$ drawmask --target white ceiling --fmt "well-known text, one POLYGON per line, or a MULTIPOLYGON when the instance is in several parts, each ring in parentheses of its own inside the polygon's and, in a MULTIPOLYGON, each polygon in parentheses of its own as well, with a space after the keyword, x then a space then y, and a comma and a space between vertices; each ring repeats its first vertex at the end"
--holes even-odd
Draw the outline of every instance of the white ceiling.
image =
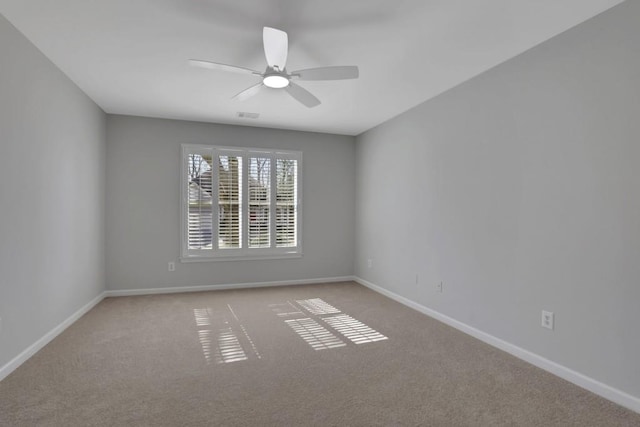
POLYGON ((357 135, 621 2, 615 0, 209 0, 0 0, 0 12, 9 20, 106 112, 113 113, 357 135), (290 49, 287 68, 291 70, 332 65, 359 65, 359 80, 299 83, 323 101, 320 106, 309 110, 280 90, 270 89, 245 102, 229 99, 236 93, 259 81, 259 77, 194 68, 187 65, 187 59, 196 58, 263 70, 265 65, 262 43, 262 26, 272 26, 288 32, 290 49), (261 113, 258 120, 237 118, 238 111, 261 113))

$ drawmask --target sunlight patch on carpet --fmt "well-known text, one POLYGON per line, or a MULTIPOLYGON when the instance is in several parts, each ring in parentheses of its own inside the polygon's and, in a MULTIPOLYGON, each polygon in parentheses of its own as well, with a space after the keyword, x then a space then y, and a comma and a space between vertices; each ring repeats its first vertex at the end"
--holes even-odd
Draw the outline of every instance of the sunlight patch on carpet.
POLYGON ((243 324, 240 321, 238 317, 233 309, 230 304, 226 304, 232 314, 234 318, 238 323, 246 339, 249 343, 254 353, 258 359, 261 359, 261 356, 247 330, 243 324))
POLYGON ((194 309, 193 312, 194 312, 194 316, 196 323, 197 326, 210 326, 211 324, 211 320, 207 309, 194 309))
POLYGON ((328 317, 321 319, 324 321, 348 339, 356 344, 360 344, 385 340, 388 338, 361 322, 345 314, 342 314, 337 316, 328 317))
POLYGON ((346 344, 332 333, 314 320, 309 318, 305 318, 301 319, 293 319, 284 321, 315 350, 321 350, 346 346, 346 344))
POLYGON ((247 360, 247 356, 237 337, 230 327, 220 331, 218 336, 216 358, 216 363, 230 363, 247 360))
POLYGON ((341 311, 318 297, 313 299, 301 300, 296 300, 302 307, 311 313, 317 315, 340 313, 341 311))
POLYGON ((249 356, 244 348, 251 349, 257 360, 262 358, 255 344, 244 325, 240 321, 238 317, 230 305, 227 305, 229 313, 221 311, 214 312, 212 308, 199 308, 193 309, 194 320, 198 329, 198 338, 201 345, 203 354, 207 363, 224 364, 248 360, 249 356))
POLYGON ((344 313, 339 309, 320 298, 310 298, 278 304, 270 304, 269 306, 279 317, 288 316, 296 317, 285 321, 289 326, 313 348, 317 350, 322 349, 341 347, 348 345, 349 341, 355 344, 371 343, 388 339, 389 338, 363 323, 344 313), (341 340, 334 332, 338 333, 347 338, 347 342, 341 340), (298 305, 310 313, 305 315, 298 307, 298 305), (326 327, 322 326, 320 320, 326 322, 326 327))
POLYGON ((204 355, 207 362, 211 362, 212 358, 212 330, 199 330, 198 333, 199 339, 202 349, 204 355))

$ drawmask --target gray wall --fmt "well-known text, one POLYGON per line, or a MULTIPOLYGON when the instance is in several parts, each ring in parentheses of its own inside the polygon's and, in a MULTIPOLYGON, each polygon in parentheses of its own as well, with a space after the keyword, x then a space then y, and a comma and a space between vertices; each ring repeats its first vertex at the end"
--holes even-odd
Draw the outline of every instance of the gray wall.
POLYGON ((60 323, 104 291, 104 252, 105 114, 0 14, 0 216, 0 315, 2 322, 0 333, 0 368, 60 323))
POLYGON ((435 310, 640 398, 640 283, 640 54, 640 2, 627 2, 358 137, 357 151, 356 275, 435 310), (539 327, 542 308, 556 313, 555 332, 539 327), (444 281, 444 293, 437 293, 435 284, 444 281))
POLYGON ((107 121, 107 199, 106 211, 107 231, 107 288, 117 290, 246 283, 323 278, 353 275, 355 200, 355 145, 353 137, 301 132, 110 115, 107 121), (176 272, 167 272, 167 261, 177 261, 180 253, 180 147, 182 143, 275 148, 303 151, 303 257, 294 259, 182 263, 176 262, 176 272))

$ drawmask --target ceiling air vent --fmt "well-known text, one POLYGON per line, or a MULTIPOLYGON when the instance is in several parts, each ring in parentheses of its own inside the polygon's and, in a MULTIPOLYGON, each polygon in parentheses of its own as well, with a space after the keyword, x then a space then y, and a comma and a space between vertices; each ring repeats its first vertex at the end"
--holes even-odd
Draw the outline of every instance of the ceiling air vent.
POLYGON ((259 117, 259 113, 245 112, 238 112, 237 115, 238 117, 243 118, 252 119, 256 119, 259 117))

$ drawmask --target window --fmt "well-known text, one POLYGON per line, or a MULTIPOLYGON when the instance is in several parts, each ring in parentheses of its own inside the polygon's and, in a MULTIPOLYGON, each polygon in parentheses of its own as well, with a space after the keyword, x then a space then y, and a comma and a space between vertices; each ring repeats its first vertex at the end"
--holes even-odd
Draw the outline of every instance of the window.
POLYGON ((239 259, 292 257, 301 255, 301 152, 194 145, 184 144, 182 150, 182 259, 189 260, 239 259))

